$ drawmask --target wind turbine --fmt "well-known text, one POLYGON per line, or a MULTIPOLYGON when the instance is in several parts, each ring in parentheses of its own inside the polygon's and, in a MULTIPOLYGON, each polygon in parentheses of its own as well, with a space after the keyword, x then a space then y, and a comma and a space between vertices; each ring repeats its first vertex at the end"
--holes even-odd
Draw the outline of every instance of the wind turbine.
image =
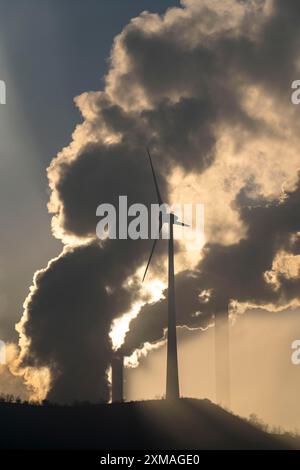
POLYGON ((154 240, 153 244, 143 278, 144 282, 160 233, 165 222, 169 225, 168 254, 168 321, 167 344, 167 366, 166 389, 166 399, 178 399, 180 396, 179 389, 178 366, 177 345, 176 322, 175 293, 174 262, 174 248, 173 225, 189 226, 179 221, 177 216, 171 212, 167 213, 166 205, 163 203, 155 173, 149 149, 147 147, 147 151, 151 167, 158 203, 160 207, 159 215, 158 234, 158 238, 154 240))

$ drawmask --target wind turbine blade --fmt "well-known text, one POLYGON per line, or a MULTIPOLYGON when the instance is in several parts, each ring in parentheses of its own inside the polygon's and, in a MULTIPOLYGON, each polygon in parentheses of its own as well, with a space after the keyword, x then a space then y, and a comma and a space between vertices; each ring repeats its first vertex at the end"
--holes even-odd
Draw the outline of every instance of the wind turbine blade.
POLYGON ((149 149, 148 150, 148 146, 147 148, 147 152, 149 157, 152 173, 156 190, 157 196, 158 201, 159 205, 163 204, 163 202, 160 193, 156 177, 152 161, 149 149))
POLYGON ((170 217, 172 214, 173 218, 173 225, 177 225, 181 226, 190 227, 190 225, 184 223, 178 220, 177 216, 175 214, 171 213, 170 212, 170 217))
POLYGON ((142 281, 143 283, 144 281, 144 280, 146 276, 148 270, 152 257, 153 254, 155 249, 156 244, 158 239, 155 239, 152 247, 149 259, 146 267, 142 281))
POLYGON ((174 225, 185 226, 186 227, 190 227, 190 225, 184 223, 179 221, 175 221, 174 224, 174 225))

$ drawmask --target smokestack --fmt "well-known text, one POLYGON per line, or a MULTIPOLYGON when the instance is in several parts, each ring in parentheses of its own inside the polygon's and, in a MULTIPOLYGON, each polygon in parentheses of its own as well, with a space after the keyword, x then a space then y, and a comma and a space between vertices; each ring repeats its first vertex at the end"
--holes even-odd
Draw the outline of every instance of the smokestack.
POLYGON ((115 403, 119 403, 123 402, 123 365, 124 361, 123 354, 119 352, 115 354, 111 364, 112 368, 112 402, 115 403))
POLYGON ((230 367, 229 344, 229 328, 228 311, 226 312, 219 312, 215 314, 215 361, 216 383, 216 402, 230 408, 230 367))

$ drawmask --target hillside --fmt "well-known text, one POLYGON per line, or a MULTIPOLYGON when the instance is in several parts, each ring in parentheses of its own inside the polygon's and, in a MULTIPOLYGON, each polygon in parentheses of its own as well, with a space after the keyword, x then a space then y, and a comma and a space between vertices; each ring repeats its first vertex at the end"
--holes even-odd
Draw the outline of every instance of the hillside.
POLYGON ((158 449, 279 449, 295 447, 293 440, 288 442, 265 433, 240 418, 233 415, 207 400, 182 399, 174 403, 169 403, 164 400, 107 405, 47 406, 40 406, 6 403, 0 404, 1 440, 0 438, 0 449, 158 449))

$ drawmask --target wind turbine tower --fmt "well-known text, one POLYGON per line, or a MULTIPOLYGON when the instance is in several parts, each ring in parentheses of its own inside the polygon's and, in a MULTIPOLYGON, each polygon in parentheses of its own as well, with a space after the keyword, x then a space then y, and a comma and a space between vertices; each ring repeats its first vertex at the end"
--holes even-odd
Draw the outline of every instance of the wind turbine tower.
POLYGON ((168 321, 167 344, 167 365, 166 388, 166 399, 171 400, 180 398, 178 367, 177 342, 176 323, 175 283, 174 268, 174 240, 173 229, 174 225, 185 226, 189 226, 177 220, 179 218, 174 214, 170 212, 167 212, 166 205, 163 203, 149 150, 147 148, 147 151, 151 167, 158 203, 160 207, 158 226, 158 238, 154 240, 144 275, 143 280, 145 279, 156 245, 158 239, 164 224, 167 223, 169 227, 168 248, 168 321))

